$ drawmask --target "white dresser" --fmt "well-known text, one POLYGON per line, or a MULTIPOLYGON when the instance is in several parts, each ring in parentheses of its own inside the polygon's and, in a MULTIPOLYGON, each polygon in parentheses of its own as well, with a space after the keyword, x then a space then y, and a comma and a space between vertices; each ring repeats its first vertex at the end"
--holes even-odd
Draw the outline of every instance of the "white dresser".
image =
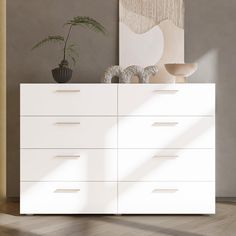
POLYGON ((215 209, 215 84, 21 84, 21 177, 20 214, 195 214, 213 214, 215 209))

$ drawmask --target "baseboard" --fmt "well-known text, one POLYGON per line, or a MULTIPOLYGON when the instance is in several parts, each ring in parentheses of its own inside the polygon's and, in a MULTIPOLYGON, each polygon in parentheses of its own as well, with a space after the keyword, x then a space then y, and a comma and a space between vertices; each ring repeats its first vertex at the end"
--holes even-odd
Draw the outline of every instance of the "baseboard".
POLYGON ((7 199, 7 202, 19 202, 20 200, 20 198, 18 197, 7 197, 6 201, 7 199))
POLYGON ((217 197, 216 200, 216 202, 235 202, 236 204, 236 197, 217 197))

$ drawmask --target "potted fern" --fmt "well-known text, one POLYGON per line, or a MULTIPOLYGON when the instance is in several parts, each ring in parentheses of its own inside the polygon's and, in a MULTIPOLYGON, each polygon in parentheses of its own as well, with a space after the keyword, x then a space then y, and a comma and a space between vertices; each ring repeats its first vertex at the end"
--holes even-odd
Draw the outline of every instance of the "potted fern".
POLYGON ((62 60, 59 65, 60 66, 52 70, 52 74, 55 81, 59 83, 64 83, 68 82, 71 78, 73 72, 71 68, 69 68, 69 64, 68 59, 72 61, 75 65, 78 60, 79 55, 78 52, 77 48, 77 44, 69 42, 71 34, 72 31, 74 27, 79 26, 87 28, 96 32, 105 34, 105 30, 104 26, 92 18, 84 16, 79 16, 75 17, 71 20, 65 23, 65 26, 69 27, 68 28, 68 32, 65 38, 63 35, 49 36, 42 40, 33 46, 32 50, 39 48, 49 43, 55 43, 60 45, 62 50, 62 60))

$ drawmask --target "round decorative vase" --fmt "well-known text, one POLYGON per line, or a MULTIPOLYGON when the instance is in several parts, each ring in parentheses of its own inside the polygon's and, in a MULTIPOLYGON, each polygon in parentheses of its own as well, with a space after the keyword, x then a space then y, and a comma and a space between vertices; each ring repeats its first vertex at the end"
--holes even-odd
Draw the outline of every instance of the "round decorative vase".
POLYGON ((57 83, 65 83, 69 81, 71 79, 73 71, 67 66, 69 65, 67 61, 65 60, 64 60, 58 65, 60 66, 52 70, 52 74, 54 79, 57 83))
POLYGON ((178 63, 174 64, 165 64, 165 67, 168 73, 174 76, 175 76, 175 82, 178 83, 186 83, 187 81, 187 77, 191 76, 197 70, 198 66, 198 64, 196 63, 178 63))

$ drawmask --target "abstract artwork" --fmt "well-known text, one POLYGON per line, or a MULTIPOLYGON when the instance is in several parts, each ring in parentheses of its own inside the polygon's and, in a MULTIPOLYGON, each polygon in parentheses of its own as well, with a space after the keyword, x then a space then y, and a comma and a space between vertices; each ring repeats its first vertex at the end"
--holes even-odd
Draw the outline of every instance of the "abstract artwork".
POLYGON ((158 73, 151 82, 171 82, 173 78, 166 70, 164 65, 168 63, 184 63, 184 0, 120 0, 119 5, 120 10, 119 25, 120 36, 119 37, 119 65, 124 68, 134 65, 142 67, 152 66, 154 65, 158 66, 158 73))

